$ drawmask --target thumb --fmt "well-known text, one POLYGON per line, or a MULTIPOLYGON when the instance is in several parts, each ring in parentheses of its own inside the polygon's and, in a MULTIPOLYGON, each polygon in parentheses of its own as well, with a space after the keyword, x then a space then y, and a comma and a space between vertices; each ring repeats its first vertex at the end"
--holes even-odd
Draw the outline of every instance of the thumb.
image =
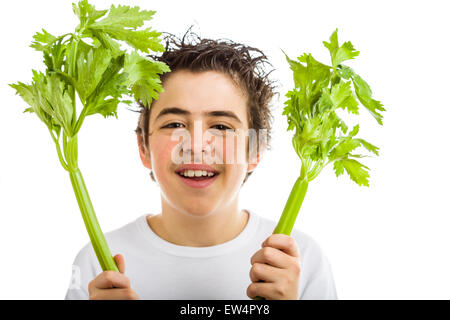
POLYGON ((114 256, 114 259, 118 268, 120 273, 124 273, 125 271, 125 262, 124 257, 120 254, 118 254, 114 256))

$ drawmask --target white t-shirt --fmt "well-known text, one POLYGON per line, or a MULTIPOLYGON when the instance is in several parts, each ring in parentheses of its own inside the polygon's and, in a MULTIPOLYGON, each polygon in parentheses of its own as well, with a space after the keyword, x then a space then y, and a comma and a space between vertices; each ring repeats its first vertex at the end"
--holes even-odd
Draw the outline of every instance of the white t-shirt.
MULTIPOLYGON (((249 275, 251 267, 250 260, 253 254, 261 248, 261 244, 274 230, 276 222, 264 218, 249 210, 245 210, 249 213, 249 220, 243 231, 235 238, 222 244, 206 247, 190 247, 177 245, 162 239, 150 228, 144 215, 121 228, 105 234, 112 255, 123 254, 125 261, 125 274, 130 280, 131 287, 141 299, 192 299, 196 300, 217 299, 231 300, 240 299, 249 300, 246 291, 251 282, 249 275)), ((316 242, 308 235, 294 229, 291 235, 299 245, 301 269, 299 291, 300 299, 337 299, 334 281, 329 263, 316 242)), ((102 271, 91 244, 89 242, 77 255, 74 262, 71 283, 64 299, 89 299, 88 284, 102 271)))

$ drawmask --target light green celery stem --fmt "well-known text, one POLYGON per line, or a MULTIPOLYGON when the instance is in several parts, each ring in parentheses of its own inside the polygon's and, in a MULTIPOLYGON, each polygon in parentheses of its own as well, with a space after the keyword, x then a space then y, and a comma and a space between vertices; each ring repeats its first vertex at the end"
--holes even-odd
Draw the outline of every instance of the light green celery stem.
POLYGON ((114 271, 119 271, 111 254, 105 238, 99 224, 85 184, 80 170, 77 168, 70 171, 70 178, 85 225, 98 260, 103 271, 109 270, 114 271))
POLYGON ((49 131, 56 146, 58 157, 60 161, 60 162, 64 169, 68 171, 69 169, 66 162, 63 157, 58 139, 53 133, 51 128, 49 126, 49 131))
POLYGON ((309 170, 308 177, 308 181, 311 181, 316 178, 319 173, 320 173, 324 166, 322 165, 323 163, 323 161, 319 161, 321 162, 317 162, 314 167, 310 172, 309 170))
MULTIPOLYGON (((290 235, 292 231, 297 216, 299 212, 307 190, 308 186, 308 181, 307 176, 302 174, 296 181, 292 189, 283 211, 278 224, 273 233, 276 234, 281 234, 290 235)), ((255 300, 265 300, 264 297, 257 296, 252 299, 255 300)))
POLYGON ((292 189, 281 216, 276 228, 273 234, 281 234, 290 235, 301 207, 303 201, 308 187, 308 180, 306 176, 300 176, 296 181, 292 189))

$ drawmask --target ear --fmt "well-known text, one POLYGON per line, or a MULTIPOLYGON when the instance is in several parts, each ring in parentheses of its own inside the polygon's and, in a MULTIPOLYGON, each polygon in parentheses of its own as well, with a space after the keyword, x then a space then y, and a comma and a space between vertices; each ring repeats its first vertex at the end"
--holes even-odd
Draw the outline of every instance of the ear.
POLYGON ((142 134, 137 133, 137 140, 139 151, 140 158, 143 165, 147 168, 151 170, 152 170, 151 162, 150 153, 147 147, 145 146, 142 134))
POLYGON ((262 158, 263 154, 265 150, 265 144, 262 144, 259 148, 258 152, 256 156, 256 161, 252 163, 248 163, 248 166, 247 171, 250 172, 254 171, 260 162, 262 158))

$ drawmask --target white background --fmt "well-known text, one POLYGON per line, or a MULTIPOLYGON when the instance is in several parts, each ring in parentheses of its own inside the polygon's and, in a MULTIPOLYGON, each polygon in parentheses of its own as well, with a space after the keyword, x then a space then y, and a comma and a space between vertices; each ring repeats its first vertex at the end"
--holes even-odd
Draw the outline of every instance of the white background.
MULTIPOLYGON (((450 177, 448 164, 449 74, 449 23, 446 1, 197 1, 120 1, 112 3, 134 5, 157 12, 151 26, 157 30, 182 35, 191 24, 202 37, 230 39, 260 48, 266 53, 276 69, 272 76, 282 83, 280 100, 276 102, 272 149, 243 188, 240 199, 242 208, 250 208, 262 216, 277 220, 300 169, 300 164, 291 144, 292 131, 288 132, 286 120, 282 113, 284 95, 292 86, 291 73, 280 49, 284 50, 293 58, 307 51, 320 61, 329 63, 328 50, 321 44, 339 27, 339 42, 350 40, 362 54, 348 64, 371 85, 375 98, 381 101, 387 110, 382 128, 362 107, 360 118, 360 136, 380 147, 380 156, 362 160, 371 168, 370 187, 359 187, 345 175, 336 178, 330 165, 311 184, 295 226, 318 240, 331 263, 340 299, 450 299, 450 213, 448 201, 448 181, 450 177)), ((2 100, 0 116, 0 299, 63 299, 69 283, 73 258, 88 239, 67 173, 60 166, 54 145, 45 126, 32 114, 21 114, 27 106, 6 84, 19 81, 30 82, 32 68, 42 70, 41 54, 29 48, 33 34, 43 27, 52 34, 61 35, 73 30, 78 22, 71 10, 71 1, 0 1, 1 58, 0 91, 2 100)), ((161 212, 159 188, 150 179, 139 158, 134 131, 138 115, 121 106, 118 113, 119 119, 105 119, 98 115, 87 118, 79 136, 79 161, 102 228, 105 232, 118 228, 144 214, 161 212)), ((111 1, 91 1, 99 9, 109 8, 111 1)))

